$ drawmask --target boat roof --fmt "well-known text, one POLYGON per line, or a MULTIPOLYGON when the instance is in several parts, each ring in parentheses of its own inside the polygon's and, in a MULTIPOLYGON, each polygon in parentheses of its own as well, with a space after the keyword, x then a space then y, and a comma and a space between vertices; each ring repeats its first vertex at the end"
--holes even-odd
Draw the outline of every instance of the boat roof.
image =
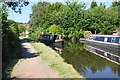
POLYGON ((45 34, 41 34, 44 35, 53 35, 49 33, 43 33, 45 34))
POLYGON ((60 34, 55 34, 45 33, 42 35, 58 35, 60 34))
POLYGON ((94 34, 89 34, 87 35, 97 36, 108 37, 120 37, 120 35, 106 35, 94 34))

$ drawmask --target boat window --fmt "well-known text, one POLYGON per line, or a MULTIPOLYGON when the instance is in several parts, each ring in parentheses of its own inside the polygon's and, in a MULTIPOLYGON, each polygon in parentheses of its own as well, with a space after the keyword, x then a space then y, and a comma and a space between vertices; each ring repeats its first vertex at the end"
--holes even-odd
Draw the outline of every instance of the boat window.
POLYGON ((107 39, 109 38, 105 37, 104 41, 107 42, 107 39))
POLYGON ((116 37, 115 42, 115 43, 119 43, 119 37, 116 37))
POLYGON ((47 39, 50 39, 50 35, 49 36, 48 34, 47 39))
POLYGON ((115 37, 112 37, 111 42, 115 42, 115 37))
POLYGON ((58 36, 58 39, 62 39, 62 35, 60 33, 58 36))
POLYGON ((119 44, 120 42, 120 37, 119 39, 119 44))
POLYGON ((89 40, 93 40, 93 36, 89 36, 88 40, 89 38, 89 40))
POLYGON ((107 42, 111 42, 111 38, 113 37, 108 37, 108 38, 107 42))
POLYGON ((111 42, 115 43, 119 43, 119 37, 113 37, 111 41, 111 42))
POLYGON ((108 42, 119 43, 119 37, 108 37, 107 43, 108 42))
POLYGON ((54 37, 51 35, 50 38, 51 39, 54 37))
POLYGON ((46 37, 43 35, 39 36, 44 39, 46 37))
POLYGON ((88 39, 92 38, 90 37, 92 36, 88 36, 88 39))
POLYGON ((56 40, 57 36, 58 35, 54 35, 53 41, 54 40, 56 40))
POLYGON ((93 40, 95 40, 96 36, 93 36, 93 40))
POLYGON ((59 35, 58 34, 56 40, 60 39, 59 38, 59 35))
POLYGON ((95 40, 100 41, 104 41, 104 37, 96 37, 95 40))
POLYGON ((89 39, 89 35, 87 35, 87 39, 89 39))

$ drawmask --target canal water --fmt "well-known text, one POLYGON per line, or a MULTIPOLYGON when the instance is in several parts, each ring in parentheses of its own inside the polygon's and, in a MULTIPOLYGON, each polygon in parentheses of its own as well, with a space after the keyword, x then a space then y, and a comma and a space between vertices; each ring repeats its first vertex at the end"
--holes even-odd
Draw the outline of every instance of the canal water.
POLYGON ((64 45, 47 45, 56 51, 63 59, 64 57, 65 62, 72 65, 76 70, 79 74, 86 78, 119 78, 120 80, 120 65, 118 65, 120 62, 120 57, 112 56, 106 52, 102 51, 98 51, 99 49, 94 46, 95 47, 85 44, 86 43, 74 42, 68 41, 64 41, 64 45), (103 57, 101 57, 95 54, 96 53, 103 56, 103 57), (109 58, 104 59, 105 56, 109 58), (109 61, 111 59, 113 62, 109 61), (114 64, 114 61, 118 63, 116 64, 115 62, 114 64))

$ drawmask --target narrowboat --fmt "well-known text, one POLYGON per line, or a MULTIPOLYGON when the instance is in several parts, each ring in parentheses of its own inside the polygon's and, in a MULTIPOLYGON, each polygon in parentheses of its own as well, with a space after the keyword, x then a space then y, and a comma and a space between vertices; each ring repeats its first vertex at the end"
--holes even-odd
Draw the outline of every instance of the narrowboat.
POLYGON ((38 36, 39 41, 44 42, 50 44, 48 43, 52 44, 50 43, 59 44, 63 44, 64 42, 62 38, 62 35, 60 34, 53 34, 45 33, 43 34, 39 34, 39 38, 38 36))
POLYGON ((106 49, 110 51, 112 50, 113 51, 117 51, 118 49, 117 55, 120 56, 120 35, 99 35, 93 34, 89 34, 88 33, 87 38, 85 41, 86 44, 91 45, 97 47, 98 46, 104 49, 106 49))

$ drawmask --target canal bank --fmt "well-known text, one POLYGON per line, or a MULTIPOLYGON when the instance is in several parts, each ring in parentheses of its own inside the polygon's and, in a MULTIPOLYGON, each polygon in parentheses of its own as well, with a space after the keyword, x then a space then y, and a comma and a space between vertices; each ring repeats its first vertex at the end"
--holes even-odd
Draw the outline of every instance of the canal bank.
POLYGON ((59 72, 61 76, 63 76, 65 78, 83 78, 83 77, 79 75, 79 73, 75 70, 71 64, 69 64, 65 63, 63 58, 57 53, 53 50, 44 44, 39 42, 38 43, 34 43, 30 42, 30 44, 34 47, 36 51, 38 51, 41 57, 45 62, 45 63, 49 64, 50 67, 55 70, 59 72))
POLYGON ((11 79, 9 80, 14 79, 16 80, 21 79, 23 80, 24 79, 35 78, 33 79, 37 78, 35 79, 40 78, 61 78, 61 77, 57 71, 52 70, 48 64, 44 63, 44 62, 41 58, 41 57, 37 51, 35 51, 35 49, 29 44, 31 43, 29 43, 25 40, 21 38, 20 39, 22 51, 22 54, 20 58, 19 59, 19 60, 15 66, 14 66, 12 71, 11 78, 11 79))
MULTIPOLYGON (((63 47, 55 46, 57 45, 53 46, 55 45, 51 46, 53 45, 47 45, 49 46, 53 49, 63 58, 65 62, 72 65, 77 72, 81 75, 86 78, 120 78, 120 66, 110 61, 98 56, 99 55, 97 55, 93 53, 88 51, 88 49, 87 44, 79 42, 72 42, 69 40, 64 40, 64 44, 63 47)), ((99 54, 101 54, 100 52, 99 54)))
MULTIPOLYGON (((45 50, 44 49, 40 49, 40 44, 32 42, 34 43, 34 47, 36 47, 38 49, 39 53, 42 53, 44 51, 46 51, 46 53, 49 53, 49 56, 44 53, 44 54, 39 54, 45 56, 42 58, 46 61, 45 62, 49 61, 50 63, 54 63, 54 60, 57 60, 55 59, 50 56, 51 54, 51 52, 47 52, 52 49, 54 49, 51 51, 56 52, 56 54, 60 56, 60 59, 62 56, 62 61, 63 59, 65 63, 70 64, 71 64, 74 69, 76 70, 79 75, 81 75, 86 78, 120 78, 120 66, 105 59, 98 56, 93 53, 89 52, 87 48, 88 48, 86 44, 84 43, 76 42, 72 42, 69 40, 64 40, 64 45, 62 46, 55 45, 51 45, 44 43, 45 44, 41 43, 41 44, 45 46, 46 46, 45 50), (52 61, 49 60, 49 57, 52 58, 52 61), (47 48, 50 50, 46 50, 47 48), (41 50, 42 52, 40 52, 41 50)), ((57 66, 57 64, 52 64, 54 65, 50 67, 57 66)), ((66 69, 63 64, 62 66, 63 67, 66 69)), ((59 69, 59 67, 56 68, 59 69)), ((58 59, 57 61, 59 61, 58 59)))

